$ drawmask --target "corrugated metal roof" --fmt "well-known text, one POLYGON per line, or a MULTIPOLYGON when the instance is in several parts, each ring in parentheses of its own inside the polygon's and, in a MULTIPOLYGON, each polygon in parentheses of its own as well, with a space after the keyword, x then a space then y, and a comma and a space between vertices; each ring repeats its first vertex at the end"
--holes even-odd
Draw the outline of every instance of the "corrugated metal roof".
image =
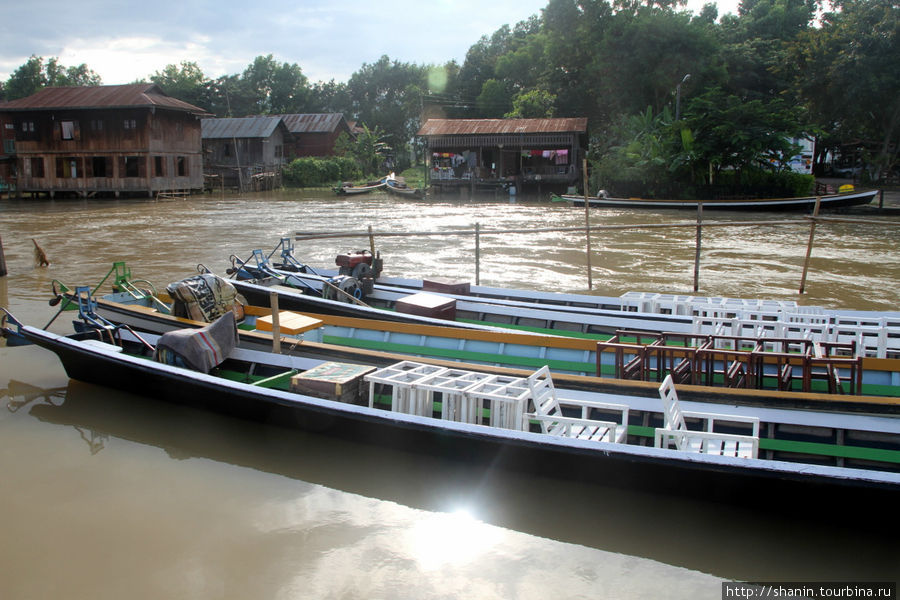
POLYGON ((214 118, 201 120, 202 138, 207 139, 258 138, 269 138, 282 121, 281 117, 267 116, 234 118, 214 118))
POLYGON ((551 133, 557 133, 576 132, 583 133, 587 131, 587 118, 549 118, 547 119, 429 119, 420 129, 417 135, 422 136, 467 135, 479 135, 551 133))
POLYGON ((327 133, 335 131, 338 127, 343 119, 343 113, 325 113, 321 114, 293 114, 279 115, 284 121, 289 131, 294 134, 301 133, 327 133))
POLYGON ((205 110, 167 95, 156 84, 130 84, 126 85, 91 86, 79 87, 47 87, 28 97, 8 102, 1 109, 5 111, 21 111, 59 109, 131 108, 139 107, 171 109, 200 115, 209 114, 205 110))

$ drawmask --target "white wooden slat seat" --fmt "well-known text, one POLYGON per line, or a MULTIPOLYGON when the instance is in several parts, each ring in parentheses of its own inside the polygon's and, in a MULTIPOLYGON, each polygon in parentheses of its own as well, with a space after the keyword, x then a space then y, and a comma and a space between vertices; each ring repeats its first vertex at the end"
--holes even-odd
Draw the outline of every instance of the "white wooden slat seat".
POLYGON ((433 416, 433 403, 431 391, 417 388, 415 384, 447 370, 446 368, 409 361, 403 361, 369 374, 363 378, 370 383, 369 398, 369 404, 370 408, 374 406, 374 385, 378 383, 392 386, 392 411, 423 416, 433 416))
POLYGON ((655 435, 655 447, 667 448, 671 445, 681 451, 749 458, 757 458, 759 445, 759 418, 681 410, 672 376, 668 374, 659 388, 659 394, 663 404, 664 419, 665 423, 663 428, 657 428, 655 435), (733 434, 715 431, 716 421, 737 422, 750 424, 752 428, 752 435, 733 434), (699 431, 687 429, 685 417, 702 419, 706 423, 705 428, 699 431))
POLYGON ((629 406, 623 404, 609 403, 558 398, 548 367, 544 366, 531 375, 527 379, 535 412, 526 414, 526 418, 537 420, 540 424, 542 432, 546 434, 598 441, 620 443, 626 441, 627 435, 629 406), (621 414, 621 422, 606 421, 589 418, 593 409, 609 412, 617 412, 621 414), (564 415, 563 406, 581 409, 581 417, 571 417, 564 415))

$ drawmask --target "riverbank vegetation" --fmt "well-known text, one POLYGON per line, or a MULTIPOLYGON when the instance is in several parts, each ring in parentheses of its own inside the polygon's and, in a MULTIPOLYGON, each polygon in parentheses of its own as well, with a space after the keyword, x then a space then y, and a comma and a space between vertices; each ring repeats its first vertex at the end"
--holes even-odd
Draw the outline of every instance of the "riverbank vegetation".
MULTIPOLYGON (((900 147, 900 72, 895 65, 900 52, 900 7, 892 0, 742 0, 737 14, 719 15, 713 3, 692 14, 676 0, 550 0, 540 14, 481 38, 469 48, 463 63, 427 64, 404 63, 385 56, 355 72, 347 82, 309 82, 298 63, 280 62, 271 55, 256 57, 242 73, 209 79, 194 62, 168 65, 148 77, 168 93, 220 116, 297 113, 340 112, 368 129, 362 144, 345 141, 340 152, 354 160, 361 176, 382 175, 387 166, 398 172, 424 159, 415 133, 426 118, 588 117, 591 186, 666 193, 674 188, 702 195, 723 185, 752 185, 760 181, 797 191, 811 182, 786 173, 789 158, 798 151, 791 139, 806 137, 816 140, 814 173, 828 175, 827 154, 843 156, 843 166, 862 179, 883 180, 896 172, 900 147)), ((4 83, 0 94, 8 99, 25 96, 45 85, 80 85, 101 83, 86 65, 70 68, 34 56, 4 83)), ((317 170, 335 171, 335 164, 305 161, 288 167, 302 178, 317 170)), ((341 169, 336 180, 354 178, 341 169)))

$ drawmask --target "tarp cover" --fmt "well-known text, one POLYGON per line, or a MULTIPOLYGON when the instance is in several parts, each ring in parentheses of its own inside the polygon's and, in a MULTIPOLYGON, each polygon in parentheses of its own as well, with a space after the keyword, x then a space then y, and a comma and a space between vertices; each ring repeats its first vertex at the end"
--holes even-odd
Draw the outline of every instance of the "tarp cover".
POLYGON ((173 300, 173 315, 206 322, 211 322, 230 311, 235 313, 235 317, 239 320, 243 318, 243 308, 237 300, 237 292, 232 284, 219 276, 209 273, 205 273, 167 285, 167 291, 173 300))
POLYGON ((209 325, 200 329, 181 329, 165 333, 159 340, 156 348, 155 359, 160 362, 189 368, 206 373, 226 359, 236 345, 238 338, 237 324, 233 313, 229 311, 209 325))

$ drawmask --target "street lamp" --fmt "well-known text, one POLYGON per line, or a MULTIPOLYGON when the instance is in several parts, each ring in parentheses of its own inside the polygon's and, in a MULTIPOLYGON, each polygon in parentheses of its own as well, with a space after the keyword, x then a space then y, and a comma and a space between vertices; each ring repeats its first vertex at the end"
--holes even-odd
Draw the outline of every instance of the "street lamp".
POLYGON ((677 122, 680 118, 680 111, 681 85, 685 83, 691 76, 690 74, 686 74, 680 83, 676 85, 676 106, 675 119, 677 122))

